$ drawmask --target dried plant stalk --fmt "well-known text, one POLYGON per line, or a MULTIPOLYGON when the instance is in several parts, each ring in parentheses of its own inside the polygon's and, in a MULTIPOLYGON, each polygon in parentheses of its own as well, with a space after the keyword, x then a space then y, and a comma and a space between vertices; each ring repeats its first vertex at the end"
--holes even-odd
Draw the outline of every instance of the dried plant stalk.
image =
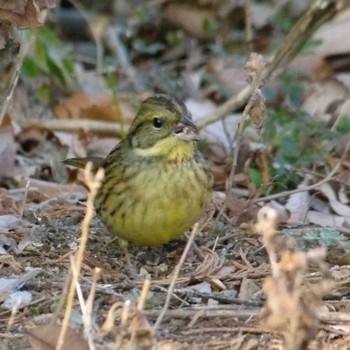
POLYGON ((313 249, 306 252, 297 251, 289 247, 288 242, 278 234, 277 227, 279 222, 277 213, 273 208, 263 207, 258 214, 258 222, 256 226, 257 231, 262 235, 262 239, 268 253, 271 265, 271 275, 264 280, 263 289, 267 297, 264 312, 265 323, 272 329, 282 332, 284 339, 284 349, 289 350, 304 350, 317 336, 319 325, 318 309, 322 302, 322 297, 329 292, 333 285, 329 269, 325 261, 326 250, 322 248, 313 249), (321 271, 322 279, 317 283, 310 284, 305 281, 305 275, 310 265, 315 266, 321 271))
POLYGON ((58 339, 55 350, 61 350, 62 348, 65 336, 68 326, 71 313, 73 306, 74 298, 75 294, 76 286, 78 282, 77 279, 80 273, 88 236, 90 222, 94 214, 94 201, 98 191, 101 185, 104 175, 104 171, 101 167, 94 176, 92 170, 92 164, 90 161, 86 166, 84 173, 86 183, 90 191, 88 196, 87 201, 86 213, 82 223, 82 231, 79 248, 78 249, 75 260, 75 267, 76 273, 73 275, 69 289, 67 299, 67 303, 65 313, 59 338, 58 339))

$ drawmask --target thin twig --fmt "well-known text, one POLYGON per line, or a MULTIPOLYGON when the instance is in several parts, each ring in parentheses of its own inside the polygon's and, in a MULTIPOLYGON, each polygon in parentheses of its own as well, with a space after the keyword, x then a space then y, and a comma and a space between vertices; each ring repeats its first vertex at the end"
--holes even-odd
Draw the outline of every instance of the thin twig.
POLYGON ((198 230, 199 225, 196 223, 193 228, 179 262, 176 266, 175 268, 173 277, 170 285, 169 286, 168 291, 164 305, 154 325, 154 330, 156 330, 160 325, 169 307, 170 301, 171 300, 175 285, 181 269, 185 261, 195 236, 198 230))
MULTIPOLYGON (((240 310, 236 308, 230 308, 226 305, 218 307, 212 308, 213 307, 196 308, 190 308, 170 310, 167 311, 167 315, 172 318, 185 319, 193 317, 198 311, 203 310, 203 314, 202 317, 209 318, 218 318, 240 319, 244 320, 256 318, 261 314, 261 309, 245 310, 240 310)), ((316 313, 319 320, 325 323, 350 322, 350 314, 345 312, 338 312, 318 312, 316 313)), ((144 312, 145 316, 150 317, 159 317, 161 310, 145 310, 144 312)))
POLYGON ((20 218, 23 219, 24 212, 27 199, 30 185, 30 180, 27 180, 26 183, 25 191, 24 193, 24 197, 22 202, 22 206, 20 214, 20 218))
MULTIPOLYGON (((260 309, 248 310, 239 310, 235 305, 235 309, 232 309, 227 305, 218 307, 211 308, 213 307, 186 308, 170 310, 167 310, 167 316, 171 318, 175 318, 184 319, 191 318, 195 315, 200 311, 203 311, 202 317, 207 318, 214 318, 218 317, 236 319, 241 319, 245 320, 250 319, 256 317, 260 314, 261 310, 260 309)), ((163 310, 145 310, 144 313, 146 317, 160 317, 163 310)))
MULTIPOLYGON (((192 305, 189 302, 180 297, 176 294, 177 292, 175 289, 172 295, 173 297, 173 298, 177 300, 183 305, 188 305, 186 306, 192 305)), ((167 293, 168 291, 168 289, 163 287, 160 285, 154 285, 149 289, 152 291, 160 292, 163 293, 167 293)))
MULTIPOLYGON (((53 131, 81 132, 91 132, 103 134, 103 135, 120 136, 122 129, 121 125, 119 123, 85 119, 52 119, 54 120, 39 121, 43 126, 53 131)), ((30 124, 34 124, 37 122, 33 122, 30 124)))
POLYGON ((248 47, 250 52, 252 48, 253 36, 253 24, 252 17, 251 4, 251 0, 246 0, 245 3, 244 11, 245 13, 245 40, 247 44, 247 49, 248 47))
MULTIPOLYGON (((267 333, 271 334, 276 333, 277 336, 278 332, 270 332, 272 331, 266 328, 261 328, 260 325, 258 329, 255 325, 255 327, 244 327, 240 326, 232 327, 202 327, 183 331, 180 333, 184 336, 188 336, 197 334, 214 333, 222 333, 220 334, 228 333, 232 332, 238 334, 247 333, 260 334, 267 333)), ((224 349, 228 349, 225 345, 224 349)))
POLYGON ((207 301, 210 299, 215 300, 223 304, 232 304, 249 306, 258 307, 262 307, 263 305, 263 301, 255 300, 248 300, 231 297, 227 297, 223 295, 219 295, 216 293, 204 293, 193 290, 186 293, 187 296, 189 296, 201 298, 205 301, 207 301))
POLYGON ((272 200, 275 199, 292 195, 296 193, 304 192, 306 191, 310 191, 318 188, 324 184, 330 181, 339 169, 347 156, 348 152, 350 149, 350 139, 349 139, 345 146, 342 156, 336 164, 330 173, 323 179, 314 184, 293 190, 289 191, 286 191, 263 197, 252 200, 253 203, 255 203, 272 200))
POLYGON ((252 203, 255 203, 267 201, 292 195, 298 193, 313 190, 330 181, 334 175, 339 169, 342 163, 343 162, 339 161, 330 173, 323 179, 318 182, 308 186, 289 191, 286 191, 263 197, 257 198, 252 200, 252 203))
MULTIPOLYGON (((336 0, 315 0, 308 10, 303 15, 296 24, 291 31, 283 41, 281 45, 276 51, 271 60, 266 66, 263 73, 263 79, 265 83, 278 69, 281 69, 287 65, 295 56, 300 50, 305 43, 318 28, 325 22, 333 17, 336 13, 340 5, 340 2, 336 0)), ((197 124, 198 128, 201 129, 208 125, 213 123, 225 117, 231 112, 239 108, 244 105, 253 91, 252 87, 248 85, 243 88, 236 96, 234 96, 218 107, 214 113, 211 113, 198 121, 197 124)))
POLYGON ((252 92, 248 102, 243 111, 242 116, 239 122, 238 128, 236 132, 235 141, 235 146, 233 154, 232 165, 230 173, 228 179, 226 183, 226 205, 231 200, 232 196, 231 190, 233 182, 233 178, 235 174, 238 161, 238 157, 240 149, 240 146, 242 142, 245 125, 249 117, 253 107, 256 101, 260 96, 260 89, 262 82, 263 78, 262 74, 263 74, 264 65, 262 57, 256 53, 252 53, 249 58, 246 65, 246 71, 251 81, 250 86, 251 84, 252 92))

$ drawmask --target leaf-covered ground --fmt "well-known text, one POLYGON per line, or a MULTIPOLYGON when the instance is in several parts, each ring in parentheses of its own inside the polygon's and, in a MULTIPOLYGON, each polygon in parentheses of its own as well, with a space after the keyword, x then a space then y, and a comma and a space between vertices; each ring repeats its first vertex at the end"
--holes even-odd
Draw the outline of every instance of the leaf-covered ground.
POLYGON ((55 349, 63 323, 68 332, 61 349, 297 349, 349 349, 349 317, 348 313, 350 273, 349 206, 349 46, 347 38, 350 11, 347 2, 327 1, 320 7, 309 9, 304 1, 219 1, 119 1, 104 3, 65 1, 60 3, 30 0, 25 7, 19 0, 9 6, 0 2, 0 20, 10 20, 14 28, 0 22, 3 42, 0 93, 1 102, 0 155, 0 349, 55 349), (112 236, 95 215, 89 224, 88 239, 82 260, 76 261, 85 234, 82 223, 87 214, 88 184, 83 171, 67 168, 60 162, 68 157, 105 156, 125 134, 141 101, 156 92, 168 93, 184 100, 199 128, 202 140, 200 146, 210 163, 215 179, 212 202, 197 228, 175 241, 155 248, 130 246, 126 248, 112 236), (69 309, 71 276, 76 291, 68 324, 63 320, 69 309), (53 7, 46 18, 41 16, 40 8, 53 7), (74 271, 82 263, 78 277, 74 271))

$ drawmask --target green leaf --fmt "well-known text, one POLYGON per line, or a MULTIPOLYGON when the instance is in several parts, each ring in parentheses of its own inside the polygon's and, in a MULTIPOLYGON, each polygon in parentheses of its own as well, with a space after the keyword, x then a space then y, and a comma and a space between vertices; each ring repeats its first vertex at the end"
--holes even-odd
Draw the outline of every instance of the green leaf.
POLYGON ((255 186, 255 187, 259 188, 263 185, 263 181, 261 173, 257 170, 253 168, 249 168, 248 171, 248 176, 249 178, 255 186))

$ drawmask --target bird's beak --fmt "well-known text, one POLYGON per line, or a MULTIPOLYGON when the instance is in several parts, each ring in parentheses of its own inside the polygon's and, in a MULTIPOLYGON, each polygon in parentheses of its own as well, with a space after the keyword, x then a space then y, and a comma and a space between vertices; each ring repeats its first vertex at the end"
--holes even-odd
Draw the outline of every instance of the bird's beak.
POLYGON ((197 133, 197 128, 196 126, 191 119, 190 116, 183 116, 181 120, 176 126, 173 131, 173 134, 177 137, 183 140, 188 141, 198 141, 201 139, 200 138, 197 133))

